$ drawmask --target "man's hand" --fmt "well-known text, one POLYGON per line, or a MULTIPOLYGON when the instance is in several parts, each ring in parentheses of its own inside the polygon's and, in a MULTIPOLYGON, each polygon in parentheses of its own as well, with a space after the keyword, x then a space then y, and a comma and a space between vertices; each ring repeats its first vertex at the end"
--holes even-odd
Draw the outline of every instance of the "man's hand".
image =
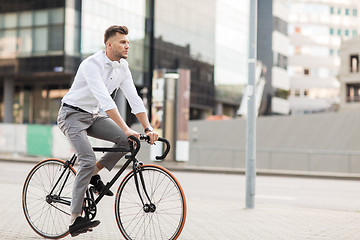
POLYGON ((125 136, 131 137, 129 136, 134 136, 139 139, 140 138, 140 134, 137 132, 129 128, 125 131, 123 132, 127 135, 125 136))
POLYGON ((149 131, 145 134, 148 136, 149 136, 150 140, 150 144, 152 145, 157 141, 159 136, 157 135, 159 134, 153 131, 149 131))
POLYGON ((137 114, 136 115, 136 116, 143 127, 145 131, 145 134, 149 137, 150 141, 150 144, 153 145, 156 140, 157 142, 159 135, 158 137, 158 133, 154 132, 148 120, 147 114, 145 112, 141 112, 137 114))

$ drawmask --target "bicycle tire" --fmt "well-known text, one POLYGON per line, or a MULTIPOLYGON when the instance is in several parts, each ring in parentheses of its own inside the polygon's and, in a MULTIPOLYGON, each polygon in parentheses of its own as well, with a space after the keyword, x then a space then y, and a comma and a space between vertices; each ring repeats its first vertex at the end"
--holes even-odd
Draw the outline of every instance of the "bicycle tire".
MULTIPOLYGON (((26 220, 34 231, 41 236, 45 238, 56 239, 64 237, 69 234, 68 230, 70 217, 70 206, 63 204, 54 202, 50 203, 46 202, 46 198, 61 175, 64 170, 64 161, 57 159, 47 159, 38 163, 34 167, 29 173, 24 184, 22 194, 22 205, 26 220)), ((69 176, 61 194, 61 198, 70 201, 71 197, 73 183, 75 179, 76 172, 73 167, 69 166, 69 167, 57 186, 61 186, 65 179, 65 177, 70 170, 69 176)), ((58 192, 60 188, 56 187, 54 193, 58 192)))
MULTIPOLYGON (((147 191, 152 203, 156 206, 155 212, 150 212, 146 213, 137 191, 134 179, 134 172, 132 171, 123 179, 117 191, 115 201, 115 214, 118 227, 124 238, 128 240, 143 239, 177 239, 179 236, 184 226, 186 218, 186 201, 184 193, 177 179, 165 168, 155 165, 145 165, 141 167, 147 191)), ((141 191, 144 201, 148 202, 143 190, 141 191)), ((141 185, 139 180, 140 189, 143 189, 141 185)))

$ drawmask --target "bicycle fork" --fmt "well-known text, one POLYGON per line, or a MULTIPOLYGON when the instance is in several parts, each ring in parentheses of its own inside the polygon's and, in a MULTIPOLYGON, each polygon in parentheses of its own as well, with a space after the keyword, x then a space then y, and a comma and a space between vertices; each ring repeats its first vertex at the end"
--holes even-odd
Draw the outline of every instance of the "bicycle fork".
POLYGON ((145 183, 142 172, 142 167, 141 169, 142 163, 140 162, 137 163, 139 164, 134 164, 133 166, 134 178, 137 191, 143 206, 144 213, 155 212, 156 208, 155 204, 152 203, 150 198, 147 192, 146 188, 145 183), (140 180, 142 189, 146 197, 145 202, 147 198, 148 203, 145 203, 140 189, 138 177, 140 180))

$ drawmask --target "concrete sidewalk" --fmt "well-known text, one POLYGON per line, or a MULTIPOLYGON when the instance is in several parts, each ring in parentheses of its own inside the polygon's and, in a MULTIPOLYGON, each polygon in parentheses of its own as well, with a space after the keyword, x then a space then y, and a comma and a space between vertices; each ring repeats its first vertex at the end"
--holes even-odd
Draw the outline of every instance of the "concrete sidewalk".
MULTIPOLYGON (((179 240, 226 240, 230 239, 239 240, 290 240, 297 239, 302 240, 306 239, 321 240, 355 240, 360 239, 360 210, 335 210, 293 206, 276 203, 255 201, 255 209, 244 209, 245 203, 230 196, 236 195, 234 187, 238 186, 229 187, 223 186, 227 194, 222 195, 222 190, 211 191, 211 195, 204 194, 202 188, 213 188, 214 185, 193 184, 195 180, 206 177, 199 173, 196 179, 191 178, 185 183, 187 191, 187 217, 185 226, 179 240)), ((2 162, 4 172, 0 182, 0 187, 3 193, 0 197, 0 240, 17 240, 42 239, 28 225, 22 212, 21 201, 22 185, 28 171, 32 168, 32 164, 21 164, 11 167, 9 163, 2 162)), ((111 240, 123 238, 116 224, 114 213, 114 197, 106 197, 99 204, 97 217, 102 223, 92 232, 78 236, 76 239, 92 239, 111 240)), ((212 178, 217 181, 220 175, 214 174, 212 178)), ((183 172, 182 180, 189 176, 183 172)), ((323 206, 315 202, 313 206, 323 206)), ((344 202, 344 209, 346 209, 348 203, 344 202)), ((68 236, 63 239, 75 239, 68 236)))
MULTIPOLYGON (((273 205, 258 205, 253 209, 243 209, 244 202, 226 202, 209 199, 188 199, 188 213, 186 223, 182 233, 179 238, 182 240, 227 240, 231 239, 238 240, 293 240, 297 239, 302 240, 306 239, 321 240, 353 240, 360 239, 360 212, 336 211, 273 205)), ((20 198, 21 186, 14 188, 14 186, 4 184, 0 184, 1 189, 6 192, 10 191, 10 196, 1 195, 0 207, 2 214, 0 221, 0 239, 5 240, 18 240, 41 239, 30 227, 26 222, 23 214, 21 208, 20 198)), ((101 224, 91 233, 79 235, 76 239, 97 239, 106 240, 123 239, 116 224, 113 209, 113 198, 107 198, 100 204, 97 219, 101 220, 101 224)), ((68 236, 63 239, 74 239, 68 236)))
POLYGON ((215 202, 199 201, 190 203, 197 206, 196 210, 189 214, 189 218, 182 239, 226 239, 267 240, 274 239, 278 240, 311 239, 318 240, 322 239, 330 240, 328 239, 341 240, 360 239, 360 213, 356 212, 336 211, 273 205, 258 205, 253 209, 243 209, 244 203, 231 203, 220 206, 215 202), (196 217, 202 215, 202 218, 196 217))

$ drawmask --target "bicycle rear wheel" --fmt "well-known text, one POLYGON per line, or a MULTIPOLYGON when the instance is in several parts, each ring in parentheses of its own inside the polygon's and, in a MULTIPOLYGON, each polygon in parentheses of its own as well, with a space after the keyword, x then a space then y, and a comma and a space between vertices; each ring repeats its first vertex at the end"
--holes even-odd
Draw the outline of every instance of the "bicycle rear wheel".
POLYGON ((22 204, 24 213, 27 221, 33 230, 42 237, 54 239, 61 238, 67 235, 68 231, 70 216, 70 206, 72 187, 75 179, 76 171, 70 166, 65 170, 64 166, 65 162, 58 159, 48 159, 39 163, 31 170, 26 179, 23 187, 22 198, 22 204), (53 193, 50 192, 54 188, 53 193))
MULTIPOLYGON (((167 169, 154 165, 145 165, 141 167, 147 193, 155 207, 155 211, 148 211, 144 208, 137 191, 134 178, 134 172, 132 171, 124 178, 117 191, 115 202, 115 213, 118 226, 123 236, 128 240, 141 239, 177 239, 183 228, 186 217, 186 203, 185 196, 181 187, 176 179, 167 169)), ((149 203, 145 194, 139 179, 140 190, 143 200, 147 203, 149 203)))

